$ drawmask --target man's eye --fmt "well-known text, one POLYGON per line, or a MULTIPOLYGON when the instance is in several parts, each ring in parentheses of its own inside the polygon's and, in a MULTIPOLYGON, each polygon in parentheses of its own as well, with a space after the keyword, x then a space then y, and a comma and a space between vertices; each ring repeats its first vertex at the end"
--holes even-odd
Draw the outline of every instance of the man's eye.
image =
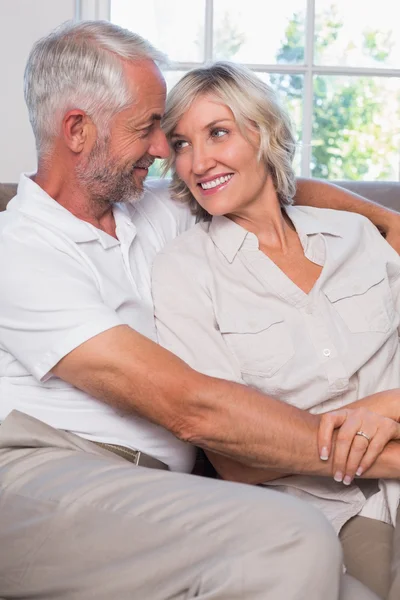
POLYGON ((219 138, 224 136, 228 134, 228 130, 220 128, 216 128, 212 130, 211 131, 211 137, 219 138))
POLYGON ((184 140, 176 140, 173 144, 173 148, 175 152, 178 152, 182 150, 188 146, 188 142, 184 140))
POLYGON ((153 121, 153 123, 146 127, 140 130, 140 136, 141 138, 145 138, 149 136, 153 130, 154 128, 155 123, 153 121))

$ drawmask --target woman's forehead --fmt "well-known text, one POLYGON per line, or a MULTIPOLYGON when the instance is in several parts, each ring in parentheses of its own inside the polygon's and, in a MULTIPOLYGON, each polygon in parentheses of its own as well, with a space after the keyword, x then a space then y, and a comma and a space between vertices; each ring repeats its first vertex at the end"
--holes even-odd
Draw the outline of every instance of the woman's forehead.
POLYGON ((229 105, 223 100, 215 94, 211 93, 204 93, 196 96, 181 115, 177 125, 190 121, 193 119, 199 124, 212 118, 211 120, 220 119, 228 119, 235 120, 234 114, 229 105))

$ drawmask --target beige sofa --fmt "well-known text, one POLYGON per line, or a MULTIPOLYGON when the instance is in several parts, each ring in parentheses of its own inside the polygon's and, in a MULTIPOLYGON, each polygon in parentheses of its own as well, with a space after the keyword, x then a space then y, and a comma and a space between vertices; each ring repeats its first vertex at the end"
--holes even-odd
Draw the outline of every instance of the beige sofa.
MULTIPOLYGON (((346 182, 334 182, 338 185, 350 190, 376 202, 400 212, 400 182, 359 182, 350 181, 346 182)), ((15 195, 16 189, 16 184, 0 184, 0 211, 4 210, 9 200, 15 195)))

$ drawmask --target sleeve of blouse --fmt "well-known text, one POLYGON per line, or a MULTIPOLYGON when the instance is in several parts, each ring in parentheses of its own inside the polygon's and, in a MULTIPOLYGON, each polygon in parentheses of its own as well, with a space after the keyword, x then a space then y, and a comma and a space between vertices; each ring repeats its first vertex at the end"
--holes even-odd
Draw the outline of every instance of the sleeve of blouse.
MULTIPOLYGON (((390 288, 396 313, 400 316, 400 256, 384 238, 376 227, 367 219, 363 217, 364 230, 367 237, 367 245, 371 260, 375 262, 378 258, 386 263, 386 269, 390 288)), ((400 325, 399 327, 399 335, 400 333, 400 325)))
POLYGON ((214 313, 212 298, 198 271, 199 265, 195 265, 182 254, 165 252, 158 255, 153 266, 152 279, 152 286, 156 323, 159 343, 178 356, 197 371, 210 376, 221 378, 242 383, 239 365, 235 357, 226 344, 218 328, 214 313), (192 273, 197 273, 195 278, 192 273))

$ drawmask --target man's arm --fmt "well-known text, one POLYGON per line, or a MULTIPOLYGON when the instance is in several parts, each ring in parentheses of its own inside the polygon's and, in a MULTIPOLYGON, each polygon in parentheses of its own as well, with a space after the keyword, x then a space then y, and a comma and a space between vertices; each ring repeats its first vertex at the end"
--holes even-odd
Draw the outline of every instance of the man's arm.
MULTIPOLYGON (((321 461, 318 455, 317 438, 319 418, 245 386, 199 374, 174 355, 125 325, 111 329, 92 338, 73 350, 59 362, 53 370, 55 375, 95 397, 129 413, 135 413, 170 430, 180 439, 240 461, 250 466, 269 468, 284 472, 332 476, 331 460, 321 461)), ((399 449, 396 443, 390 443, 368 473, 370 477, 400 477, 399 449)))
POLYGON ((299 178, 297 181, 297 189, 295 197, 295 204, 311 206, 322 208, 330 208, 358 213, 365 216, 371 221, 384 233, 387 240, 395 249, 396 251, 400 252, 400 214, 390 209, 375 203, 359 195, 344 189, 331 183, 315 179, 307 179, 299 178))

